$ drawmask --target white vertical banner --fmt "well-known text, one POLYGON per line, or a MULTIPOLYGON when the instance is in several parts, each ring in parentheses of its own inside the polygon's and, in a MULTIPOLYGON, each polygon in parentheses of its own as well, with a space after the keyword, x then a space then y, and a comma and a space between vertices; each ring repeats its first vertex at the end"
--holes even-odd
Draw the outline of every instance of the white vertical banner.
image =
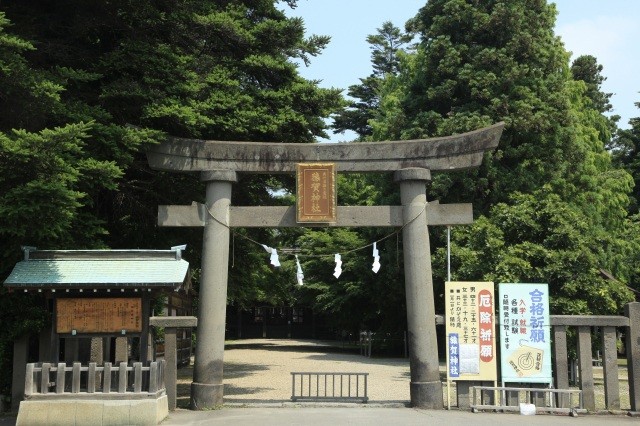
POLYGON ((544 383, 552 383, 551 358, 551 342, 549 314, 549 299, 548 284, 499 283, 499 294, 500 320, 499 324, 501 352, 501 382, 544 383))

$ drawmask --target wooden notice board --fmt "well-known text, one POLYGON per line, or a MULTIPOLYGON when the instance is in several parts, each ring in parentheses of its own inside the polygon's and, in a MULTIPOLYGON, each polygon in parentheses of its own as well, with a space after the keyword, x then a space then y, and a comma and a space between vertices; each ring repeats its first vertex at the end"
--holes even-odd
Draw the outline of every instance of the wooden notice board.
POLYGON ((124 330, 129 333, 142 331, 142 298, 59 298, 56 303, 56 333, 72 333, 73 329, 77 334, 86 333, 120 333, 124 330))
POLYGON ((336 212, 336 172, 334 163, 301 163, 297 165, 297 222, 322 223, 334 223, 337 221, 336 212))

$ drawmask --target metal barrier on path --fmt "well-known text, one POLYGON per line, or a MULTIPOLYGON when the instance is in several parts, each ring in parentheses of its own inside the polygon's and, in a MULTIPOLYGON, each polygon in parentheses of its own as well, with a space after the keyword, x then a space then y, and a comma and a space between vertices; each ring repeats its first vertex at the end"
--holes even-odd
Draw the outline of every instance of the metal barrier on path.
POLYGON ((367 388, 368 373, 304 372, 292 372, 292 401, 305 400, 319 401, 320 400, 343 401, 347 402, 352 401, 360 401, 365 403, 368 401, 367 388))
POLYGON ((582 390, 573 390, 541 388, 500 387, 482 386, 472 386, 472 391, 471 408, 474 413, 483 410, 520 411, 520 403, 534 403, 536 412, 561 413, 569 414, 574 416, 580 413, 586 413, 587 411, 583 406, 582 390), (485 403, 485 399, 491 400, 489 403, 485 403), (577 401, 573 400, 575 395, 577 401))

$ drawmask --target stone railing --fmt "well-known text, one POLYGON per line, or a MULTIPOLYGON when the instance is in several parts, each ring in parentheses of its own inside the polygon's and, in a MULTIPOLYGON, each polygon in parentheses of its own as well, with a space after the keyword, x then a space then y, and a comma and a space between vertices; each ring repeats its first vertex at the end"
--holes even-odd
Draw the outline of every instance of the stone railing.
POLYGON ((68 366, 64 363, 55 364, 49 363, 35 364, 31 363, 26 365, 25 392, 25 399, 20 402, 18 415, 16 422, 16 426, 48 426, 54 424, 83 424, 99 426, 109 424, 159 424, 168 414, 168 402, 164 382, 165 361, 151 363, 147 367, 138 362, 130 366, 123 362, 113 367, 110 362, 98 367, 95 362, 84 366, 78 363, 68 366))
MULTIPOLYGON (((582 393, 582 402, 585 409, 592 412, 602 408, 607 411, 617 411, 628 407, 621 407, 621 382, 628 381, 629 411, 636 412, 640 410, 640 302, 626 304, 624 316, 594 316, 590 315, 580 316, 550 315, 551 334, 553 338, 552 348, 554 356, 553 364, 554 380, 553 388, 567 390, 571 389, 569 379, 570 365, 567 334, 570 328, 574 328, 577 339, 577 366, 578 386, 582 393), (596 398, 592 346, 592 337, 596 328, 601 336, 602 368, 604 387, 604 407, 596 403, 596 398), (627 380, 621 381, 619 377, 617 339, 618 332, 624 333, 627 365, 627 380)), ((472 387, 477 386, 492 386, 489 382, 458 381, 456 385, 459 408, 469 408, 472 401, 472 387)), ((559 394, 556 401, 557 407, 569 407, 568 395, 559 394)), ((542 397, 531 391, 532 403, 542 402, 542 397)), ((530 383, 530 387, 541 386, 530 383)), ((438 318, 438 322, 442 325, 442 319, 438 318)))
MULTIPOLYGON (((554 366, 555 386, 559 389, 569 389, 569 365, 567 345, 567 334, 568 328, 575 328, 577 339, 577 361, 579 386, 582 391, 584 408, 590 411, 596 411, 596 404, 592 346, 592 335, 595 327, 600 328, 605 406, 605 410, 620 410, 620 384, 618 363, 617 330, 621 330, 626 337, 625 345, 627 361, 627 376, 629 388, 630 404, 631 411, 637 411, 640 407, 640 370, 639 366, 640 348, 640 303, 630 303, 625 308, 625 316, 569 316, 559 315, 550 317, 554 344, 554 366)), ((562 406, 564 400, 559 400, 557 405, 562 406)))
POLYGON ((25 392, 25 400, 73 398, 71 399, 115 399, 156 398, 165 392, 164 372, 166 363, 162 360, 158 362, 151 362, 149 366, 144 366, 139 361, 130 366, 123 362, 115 366, 107 362, 102 367, 93 362, 84 366, 79 363, 68 366, 64 363, 53 364, 49 363, 35 364, 30 362, 26 367, 25 392))

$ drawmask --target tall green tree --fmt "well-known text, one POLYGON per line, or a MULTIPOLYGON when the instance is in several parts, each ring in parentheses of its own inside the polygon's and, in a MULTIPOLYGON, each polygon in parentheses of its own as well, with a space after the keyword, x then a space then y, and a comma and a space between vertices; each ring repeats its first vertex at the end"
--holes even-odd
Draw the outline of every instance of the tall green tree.
MULTIPOLYGON (((627 129, 619 129, 615 137, 612 146, 612 150, 615 164, 626 170, 633 176, 634 182, 634 188, 632 196, 632 202, 629 208, 630 214, 636 214, 640 213, 640 136, 640 117, 631 118, 629 122, 630 127, 627 129)), ((635 104, 640 109, 640 101, 635 104)))
MULTIPOLYGON (((618 130, 611 147, 613 153, 614 163, 619 167, 627 171, 633 178, 634 185, 628 210, 630 216, 626 236, 631 246, 630 255, 626 261, 632 270, 629 282, 640 293, 640 117, 636 117, 629 120, 629 128, 618 130)), ((640 103, 634 104, 640 108, 640 103)))
MULTIPOLYGON (((4 281, 6 275, 21 256, 20 244, 50 248, 82 241, 88 246, 95 245, 106 229, 85 211, 92 203, 88 192, 94 189, 113 189, 121 173, 111 162, 91 158, 87 152, 88 137, 94 125, 90 122, 68 121, 68 110, 62 98, 67 85, 51 73, 32 69, 25 57, 35 49, 33 44, 13 34, 11 25, 4 13, 0 12, 0 214, 3 219, 0 223, 0 239, 1 245, 0 280, 4 281)), ((4 286, 0 289, 0 394, 10 395, 13 340, 25 334, 37 332, 50 320, 39 299, 28 295, 8 294, 4 286)))
MULTIPOLYGON (((91 212, 93 205, 92 194, 115 189, 122 172, 112 160, 92 157, 89 139, 96 125, 90 116, 86 121, 73 116, 75 105, 69 106, 64 98, 69 85, 87 77, 84 73, 70 70, 40 70, 32 68, 26 58, 36 50, 33 44, 18 36, 10 34, 16 27, 11 27, 4 13, 0 12, 0 62, 2 66, 0 76, 0 141, 0 211, 4 219, 0 227, 0 238, 2 242, 2 255, 4 259, 16 259, 20 257, 20 244, 35 245, 48 249, 58 244, 67 246, 82 240, 85 246, 95 246, 106 231, 103 225, 91 212)), ((3 263, 3 274, 13 265, 3 263)))
MULTIPOLYGON (((404 96, 400 101, 405 124, 394 137, 404 139, 445 135, 467 131, 499 121, 505 121, 507 125, 498 150, 484 161, 479 173, 456 176, 447 175, 434 179, 434 189, 450 196, 457 193, 460 198, 477 200, 476 207, 485 212, 489 205, 502 200, 514 190, 530 191, 562 174, 565 164, 559 153, 568 150, 571 141, 561 136, 559 130, 567 123, 570 104, 563 92, 569 76, 568 55, 559 39, 553 32, 555 9, 544 1, 501 1, 482 3, 459 0, 427 2, 412 22, 422 38, 404 96)), ((390 135, 374 135, 378 139, 390 135)))
POLYGON ((379 92, 381 84, 387 77, 395 75, 399 72, 400 58, 404 52, 411 51, 410 43, 415 35, 409 33, 405 33, 389 21, 385 21, 381 27, 377 29, 377 33, 367 37, 366 41, 370 45, 371 53, 372 72, 368 77, 360 78, 361 84, 349 86, 347 94, 352 100, 347 107, 334 116, 333 133, 341 133, 347 130, 353 131, 362 139, 373 134, 369 123, 379 106, 380 96, 379 92))
MULTIPOLYGON (((326 133, 324 119, 341 105, 340 91, 319 88, 317 82, 305 80, 298 73, 296 58, 307 62, 329 42, 328 36, 304 36, 304 24, 301 18, 287 18, 279 4, 295 7, 295 1, 225 1, 137 2, 126 0, 103 2, 37 0, 28 2, 1 2, 0 9, 0 209, 4 219, 0 227, 0 241, 3 246, 0 278, 4 278, 20 255, 20 245, 34 245, 42 249, 119 248, 164 248, 179 243, 188 243, 187 257, 198 274, 202 230, 163 230, 156 227, 157 204, 187 204, 204 198, 204 188, 196 176, 151 171, 147 165, 144 148, 168 135, 205 139, 310 142, 326 133)), ((288 298, 269 287, 280 284, 276 276, 262 269, 232 268, 229 298, 241 302, 262 297, 282 301, 288 298)), ((291 186, 292 181, 278 178, 243 177, 234 189, 234 204, 266 204, 272 201, 271 187, 291 186)), ((257 259, 262 248, 254 244, 238 245, 248 260, 257 259)), ((237 231, 267 244, 274 236, 268 231, 237 231)), ((23 303, 2 294, 1 301, 23 303)))
POLYGON ((443 200, 473 202, 476 212, 486 216, 470 229, 482 234, 484 226, 494 237, 474 255, 464 257, 458 273, 458 279, 477 279, 482 276, 498 280, 544 280, 552 283, 557 300, 571 300, 571 292, 577 281, 593 286, 587 293, 593 295, 580 310, 600 311, 595 293, 604 292, 612 302, 606 308, 616 312, 631 295, 625 289, 607 282, 596 285, 599 269, 604 269, 623 279, 629 277, 629 268, 623 264, 629 248, 620 237, 625 233, 626 211, 631 182, 628 174, 612 166, 610 153, 605 150, 613 129, 609 120, 602 114, 607 108, 607 94, 601 92, 602 69, 593 58, 581 59, 574 65, 575 78, 569 67, 569 56, 554 30, 556 9, 543 0, 478 2, 463 0, 430 0, 410 23, 422 40, 414 57, 405 61, 398 76, 387 83, 376 118, 372 122, 374 139, 411 139, 460 133, 501 121, 507 123, 499 147, 484 159, 482 167, 475 171, 435 176, 431 190, 432 196, 443 200), (551 241, 562 234, 560 218, 547 222, 549 227, 525 227, 513 238, 504 238, 507 224, 504 218, 525 216, 532 222, 538 207, 530 200, 531 195, 540 206, 556 205, 559 213, 566 210, 584 222, 585 242, 571 246, 572 256, 578 259, 582 250, 602 244, 605 248, 596 252, 589 268, 576 268, 579 276, 555 278, 551 273, 555 259, 568 259, 560 247, 544 243, 539 247, 537 241, 551 241), (505 255, 515 267, 508 268, 487 260, 505 255), (540 254, 534 261, 530 258, 536 251, 540 254))
POLYGON ((606 77, 602 74, 603 70, 603 66, 597 62, 596 56, 588 55, 582 55, 573 61, 571 68, 571 72, 574 80, 579 81, 583 81, 586 85, 586 91, 585 95, 592 101, 594 107, 598 112, 603 113, 608 112, 612 110, 611 99, 612 93, 608 93, 602 92, 602 84, 606 81, 606 77))
MULTIPOLYGON (((101 240, 110 247, 165 247, 185 238, 195 264, 199 258, 200 232, 159 230, 155 223, 157 205, 202 201, 204 190, 197 177, 149 171, 144 154, 144 143, 152 143, 162 137, 157 131, 177 136, 209 139, 308 142, 325 135, 324 119, 342 103, 339 91, 319 88, 317 83, 300 78, 294 59, 306 61, 319 53, 330 39, 324 36, 305 37, 303 19, 286 17, 273 1, 235 1, 134 2, 123 0, 105 3, 76 1, 56 2, 40 0, 31 2, 7 2, 0 6, 15 24, 15 30, 36 47, 25 56, 31 68, 73 82, 65 87, 63 99, 69 120, 92 123, 85 149, 89 158, 112 162, 122 175, 115 188, 91 191, 86 198, 92 204, 87 210, 107 231, 101 240)), ((234 203, 270 203, 272 197, 268 189, 270 183, 278 187, 292 182, 260 177, 244 177, 234 190, 234 203)), ((246 286, 256 282, 245 268, 235 277, 246 286)), ((270 233, 257 230, 258 239, 269 239, 270 233)), ((295 6, 295 1, 287 1, 288 6, 295 6)))

